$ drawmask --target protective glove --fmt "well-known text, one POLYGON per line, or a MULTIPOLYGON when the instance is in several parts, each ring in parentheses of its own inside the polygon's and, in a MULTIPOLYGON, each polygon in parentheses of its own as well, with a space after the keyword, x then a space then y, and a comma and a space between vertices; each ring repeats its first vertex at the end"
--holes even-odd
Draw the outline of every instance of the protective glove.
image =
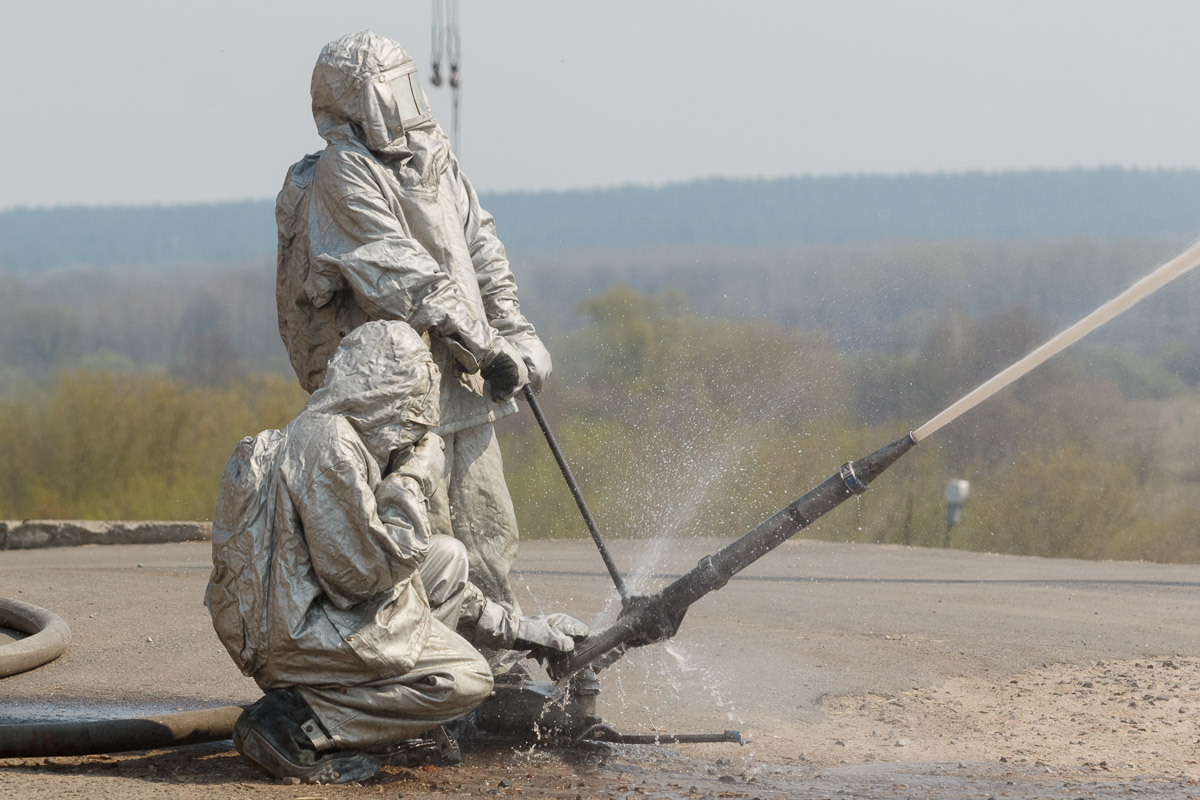
POLYGON ((516 621, 516 636, 512 646, 518 650, 528 650, 547 649, 562 652, 571 652, 574 648, 576 641, 586 638, 589 633, 589 627, 579 620, 562 613, 532 617, 518 617, 516 621))
POLYGON ((517 393, 529 381, 529 374, 521 353, 514 345, 499 336, 499 345, 487 355, 481 363, 480 373, 485 380, 485 390, 494 402, 502 402, 517 393))
POLYGON ((423 327, 411 320, 408 321, 418 332, 431 328, 439 334, 449 353, 463 371, 470 374, 478 371, 488 357, 497 347, 503 333, 491 326, 487 321, 476 319, 466 312, 465 308, 460 308, 461 313, 445 315, 443 319, 423 327))
POLYGON ((480 590, 469 582, 464 590, 458 632, 474 645, 489 648, 571 652, 574 648, 575 640, 585 638, 590 632, 585 624, 565 614, 554 614, 536 617, 516 616, 498 603, 485 598, 480 590))
POLYGON ((535 335, 510 340, 520 353, 528 371, 529 378, 528 382, 530 387, 535 394, 539 394, 552 372, 552 361, 548 351, 540 339, 535 335))
POLYGON ((479 361, 459 335, 455 334, 443 337, 443 341, 449 353, 464 373, 473 373, 479 370, 479 361))

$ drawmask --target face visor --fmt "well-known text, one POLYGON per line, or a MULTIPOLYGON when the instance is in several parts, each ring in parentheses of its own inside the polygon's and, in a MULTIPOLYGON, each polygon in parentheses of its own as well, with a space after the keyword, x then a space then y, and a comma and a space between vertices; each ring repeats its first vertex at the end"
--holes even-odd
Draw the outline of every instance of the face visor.
POLYGON ((398 150, 406 152, 405 132, 425 125, 433 120, 433 115, 426 97, 418 81, 416 65, 410 60, 406 61, 371 77, 365 84, 361 119, 355 119, 362 127, 365 142, 372 151, 388 154, 398 150))
POLYGON ((428 122, 433 116, 426 96, 419 82, 415 66, 408 66, 409 72, 394 77, 388 76, 388 85, 397 110, 401 127, 406 131, 428 122))

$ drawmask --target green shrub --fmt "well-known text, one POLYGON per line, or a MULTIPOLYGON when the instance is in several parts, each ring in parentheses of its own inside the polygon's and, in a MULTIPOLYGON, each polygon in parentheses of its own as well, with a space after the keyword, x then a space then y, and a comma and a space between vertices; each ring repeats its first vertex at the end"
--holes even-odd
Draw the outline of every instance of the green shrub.
POLYGON ((303 404, 303 392, 292 382, 279 377, 258 377, 219 387, 194 387, 160 376, 81 372, 61 373, 53 385, 0 405, 0 443, 8 457, 0 462, 0 518, 161 519, 205 519, 211 516, 224 464, 239 438, 262 429, 284 425, 303 404))

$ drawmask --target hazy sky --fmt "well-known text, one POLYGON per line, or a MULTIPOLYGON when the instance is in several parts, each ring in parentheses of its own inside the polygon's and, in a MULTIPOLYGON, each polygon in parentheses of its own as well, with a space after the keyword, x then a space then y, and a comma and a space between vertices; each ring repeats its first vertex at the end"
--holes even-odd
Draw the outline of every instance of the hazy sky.
MULTIPOLYGON (((665 183, 697 178, 1086 166, 1200 167, 1200 3, 1177 0, 1029 0, 763 1, 641 0, 497 2, 462 0, 460 9, 463 67, 461 158, 468 173, 482 191, 665 183)), ((0 210, 20 205, 182 203, 273 197, 290 162, 320 147, 309 109, 308 85, 314 59, 325 42, 365 27, 404 42, 428 76, 431 2, 189 2, 116 0, 33 3, 4 0, 5 41, 0 50, 0 85, 5 109, 0 135, 0 210)), ((428 88, 436 112, 449 129, 450 94, 428 88)))

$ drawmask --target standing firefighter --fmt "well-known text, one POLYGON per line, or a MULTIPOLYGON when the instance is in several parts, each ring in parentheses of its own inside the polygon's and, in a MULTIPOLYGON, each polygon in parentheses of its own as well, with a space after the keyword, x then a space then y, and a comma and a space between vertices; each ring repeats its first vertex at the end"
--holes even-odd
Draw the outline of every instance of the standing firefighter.
POLYGON ((376 321, 349 332, 331 359, 321 384, 292 423, 242 440, 226 466, 213 523, 213 571, 206 597, 217 634, 241 670, 254 678, 266 694, 237 719, 233 741, 240 752, 269 776, 341 783, 370 777, 383 762, 405 759, 415 745, 407 741, 471 711, 492 691, 492 677, 486 661, 471 644, 504 649, 569 652, 587 627, 564 615, 535 618, 516 617, 468 582, 466 552, 460 541, 431 533, 426 502, 442 470, 442 440, 429 429, 437 424, 439 373, 422 339, 405 323, 376 321))
POLYGON ((552 370, 549 354, 520 310, 515 282, 491 216, 484 210, 431 112, 411 58, 399 43, 367 31, 345 36, 324 47, 313 71, 311 90, 314 119, 327 147, 292 166, 278 199, 279 253, 277 295, 280 331, 302 386, 313 392, 339 339, 368 319, 404 320, 423 336, 441 373, 439 433, 445 441, 445 470, 430 500, 430 519, 435 532, 451 534, 466 545, 472 579, 487 596, 514 610, 516 604, 508 578, 518 547, 517 525, 492 422, 517 410, 513 397, 527 384, 538 392, 552 370))

